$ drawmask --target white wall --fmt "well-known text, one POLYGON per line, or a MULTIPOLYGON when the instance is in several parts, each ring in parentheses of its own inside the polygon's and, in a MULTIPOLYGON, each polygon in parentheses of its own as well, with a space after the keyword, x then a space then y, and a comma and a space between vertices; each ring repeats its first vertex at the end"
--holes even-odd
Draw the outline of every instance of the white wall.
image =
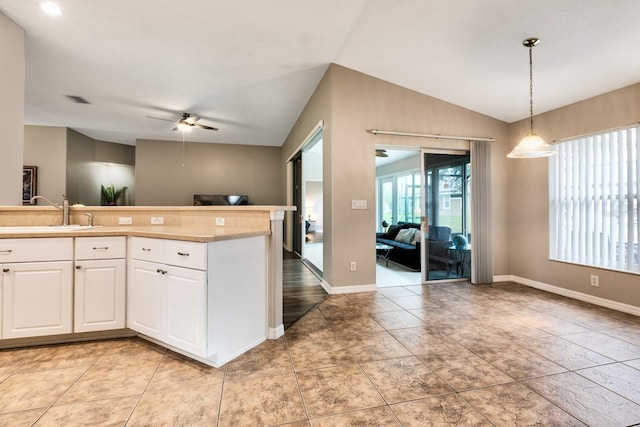
MULTIPOLYGON (((63 127, 41 126, 24 126, 24 166, 37 166, 37 188, 36 193, 58 203, 62 201, 62 194, 66 194, 67 129, 63 127)), ((41 201, 37 201, 39 205, 47 204, 41 201)))
POLYGON ((0 12, 0 154, 0 205, 22 205, 22 177, 23 155, 24 127, 25 57, 24 30, 0 12))

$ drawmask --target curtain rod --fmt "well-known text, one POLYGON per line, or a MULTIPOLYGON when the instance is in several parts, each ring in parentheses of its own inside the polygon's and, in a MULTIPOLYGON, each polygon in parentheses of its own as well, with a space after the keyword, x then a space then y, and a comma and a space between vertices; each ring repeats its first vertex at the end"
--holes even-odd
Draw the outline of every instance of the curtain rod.
POLYGON ((380 130, 376 129, 371 129, 366 131, 376 135, 379 134, 396 136, 417 137, 438 139, 459 140, 477 141, 488 142, 495 142, 494 138, 473 137, 461 136, 451 136, 436 134, 431 134, 409 133, 405 132, 385 131, 380 130))

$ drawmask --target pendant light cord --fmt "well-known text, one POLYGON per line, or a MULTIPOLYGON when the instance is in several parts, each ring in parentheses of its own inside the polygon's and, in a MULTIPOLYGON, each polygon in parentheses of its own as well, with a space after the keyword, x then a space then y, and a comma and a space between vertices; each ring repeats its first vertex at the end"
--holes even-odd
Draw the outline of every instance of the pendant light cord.
POLYGON ((532 63, 532 54, 533 44, 529 45, 529 52, 530 84, 529 90, 530 102, 530 133, 533 133, 533 86, 532 63))

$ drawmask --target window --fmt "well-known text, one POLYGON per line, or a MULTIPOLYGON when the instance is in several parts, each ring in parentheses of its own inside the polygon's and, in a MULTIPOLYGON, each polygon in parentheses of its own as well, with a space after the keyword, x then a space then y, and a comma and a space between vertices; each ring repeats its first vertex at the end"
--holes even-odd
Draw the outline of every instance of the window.
POLYGON ((638 256, 639 228, 638 190, 640 179, 640 152, 639 126, 628 127, 563 141, 557 144, 557 155, 551 158, 549 171, 550 241, 550 259, 591 266, 640 273, 638 256))
POLYGON ((421 213, 421 196, 420 189, 421 177, 419 172, 406 172, 401 174, 378 178, 378 192, 379 196, 378 211, 378 227, 384 219, 389 224, 394 224, 400 221, 416 223, 420 223, 421 213))

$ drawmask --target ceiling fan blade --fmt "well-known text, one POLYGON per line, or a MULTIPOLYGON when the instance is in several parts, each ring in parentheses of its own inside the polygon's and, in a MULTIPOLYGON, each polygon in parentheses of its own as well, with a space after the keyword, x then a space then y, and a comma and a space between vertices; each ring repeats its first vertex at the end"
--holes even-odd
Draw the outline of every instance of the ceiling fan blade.
POLYGON ((192 126, 203 129, 208 130, 214 130, 216 131, 220 129, 213 127, 205 125, 203 125, 198 123, 194 123, 190 125, 192 126))
POLYGON ((194 116, 190 116, 182 120, 190 124, 195 124, 199 119, 200 118, 194 116))

